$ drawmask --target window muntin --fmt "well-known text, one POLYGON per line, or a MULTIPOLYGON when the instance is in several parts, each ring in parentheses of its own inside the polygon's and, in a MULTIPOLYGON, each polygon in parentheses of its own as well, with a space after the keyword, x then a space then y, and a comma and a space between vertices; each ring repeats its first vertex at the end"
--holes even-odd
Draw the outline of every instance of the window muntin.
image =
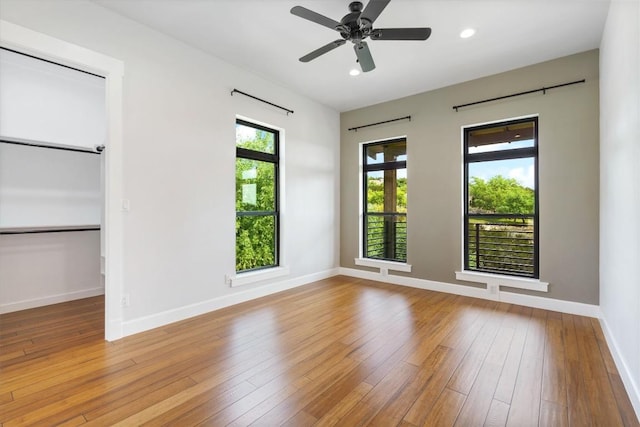
POLYGON ((537 117, 464 129, 465 189, 464 220, 464 256, 465 270, 486 272, 535 278, 539 278, 538 207, 537 172, 538 164, 537 117))
POLYGON ((407 199, 406 139, 399 139, 368 144, 363 145, 363 204, 363 256, 367 258, 406 262, 406 240, 407 232, 406 223, 407 199))
POLYGON ((278 191, 278 155, 279 135, 278 131, 237 119, 236 124, 236 271, 241 272, 279 266, 279 214, 278 191))

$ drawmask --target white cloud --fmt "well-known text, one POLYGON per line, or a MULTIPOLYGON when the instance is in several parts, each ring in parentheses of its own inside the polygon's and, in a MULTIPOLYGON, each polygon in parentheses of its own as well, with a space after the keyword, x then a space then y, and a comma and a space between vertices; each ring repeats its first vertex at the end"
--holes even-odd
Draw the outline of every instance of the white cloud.
POLYGON ((534 176, 535 178, 534 169, 534 165, 531 165, 526 168, 526 172, 524 167, 520 167, 516 168, 510 170, 508 174, 509 178, 514 178, 522 185, 529 188, 534 189, 535 187, 534 176))

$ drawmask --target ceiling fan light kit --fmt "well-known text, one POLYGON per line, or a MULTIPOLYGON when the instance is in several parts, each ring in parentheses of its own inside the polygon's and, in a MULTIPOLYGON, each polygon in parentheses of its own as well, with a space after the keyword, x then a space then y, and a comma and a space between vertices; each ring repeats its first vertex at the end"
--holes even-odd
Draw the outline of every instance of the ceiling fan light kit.
POLYGON ((300 58, 300 62, 309 62, 349 41, 353 43, 357 60, 363 72, 371 71, 376 67, 368 45, 365 39, 376 40, 392 40, 396 41, 411 40, 427 40, 431 34, 431 29, 427 27, 417 28, 388 28, 374 29, 373 24, 391 0, 370 0, 363 10, 363 2, 355 1, 349 4, 349 13, 342 18, 339 22, 301 6, 294 6, 290 12, 297 16, 339 32, 342 38, 329 43, 315 50, 300 58))

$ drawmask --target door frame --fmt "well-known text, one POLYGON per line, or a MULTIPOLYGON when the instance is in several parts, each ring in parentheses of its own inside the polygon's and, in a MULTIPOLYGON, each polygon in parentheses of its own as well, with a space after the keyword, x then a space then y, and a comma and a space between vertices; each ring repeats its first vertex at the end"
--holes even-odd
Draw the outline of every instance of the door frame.
POLYGON ((123 237, 122 192, 123 185, 122 172, 122 110, 124 62, 91 50, 0 19, 0 46, 103 76, 106 80, 106 92, 105 96, 107 120, 106 148, 102 154, 105 158, 104 201, 104 215, 101 235, 104 239, 104 255, 105 291, 105 338, 109 342, 123 337, 123 312, 121 303, 123 292, 123 237))

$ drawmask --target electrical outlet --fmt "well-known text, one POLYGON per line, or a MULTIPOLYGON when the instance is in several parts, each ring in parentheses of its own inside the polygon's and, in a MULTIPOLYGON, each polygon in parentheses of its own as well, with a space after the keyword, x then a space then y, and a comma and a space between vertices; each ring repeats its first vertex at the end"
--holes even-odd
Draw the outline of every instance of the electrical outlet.
POLYGON ((497 294, 499 286, 496 284, 488 284, 488 290, 490 294, 497 294))
POLYGON ((130 306, 130 298, 129 294, 124 294, 121 301, 122 307, 126 307, 125 308, 130 306))

